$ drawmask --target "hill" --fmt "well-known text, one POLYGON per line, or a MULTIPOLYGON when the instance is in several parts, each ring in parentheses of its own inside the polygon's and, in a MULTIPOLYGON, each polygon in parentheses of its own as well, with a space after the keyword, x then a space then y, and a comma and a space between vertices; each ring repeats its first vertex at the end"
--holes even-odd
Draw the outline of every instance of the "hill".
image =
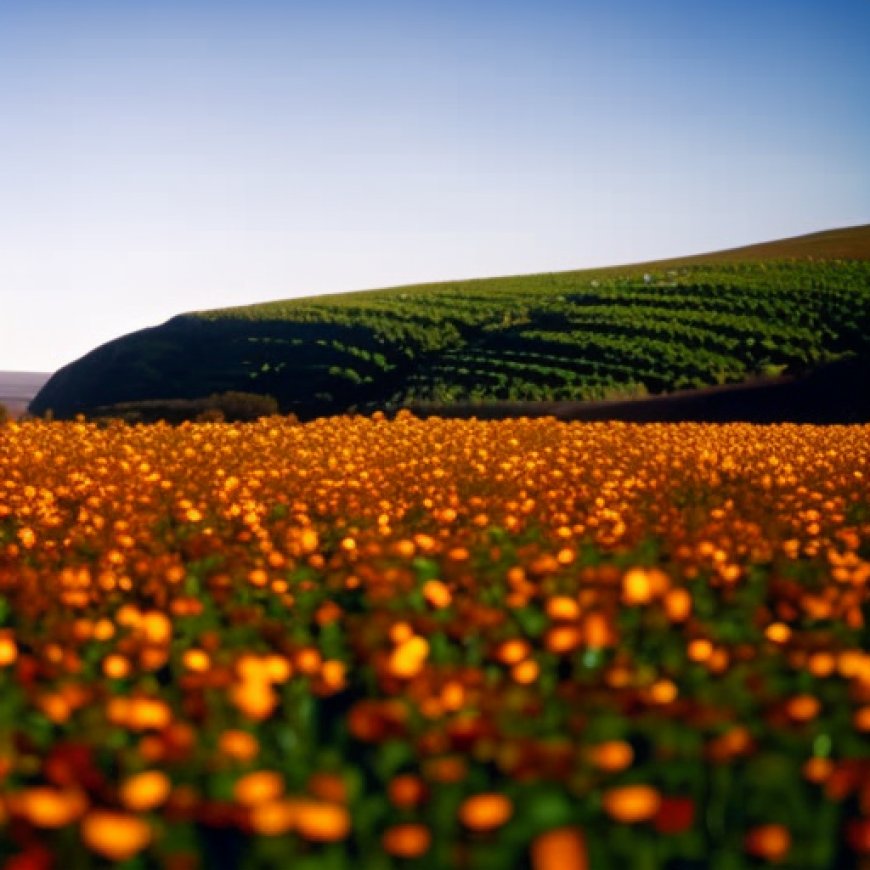
POLYGON ((35 414, 51 409, 59 416, 104 411, 115 403, 196 398, 229 390, 273 395, 282 410, 307 418, 331 413, 432 403, 445 407, 463 403, 586 402, 666 394, 783 374, 797 379, 838 360, 853 358, 859 381, 870 367, 870 225, 679 259, 590 270, 429 284, 298 299, 186 314, 105 344, 55 374, 30 405, 35 414))
POLYGON ((743 263, 760 262, 774 260, 870 260, 870 225, 859 225, 807 234, 670 260, 655 261, 644 265, 691 265, 705 263, 717 264, 738 262, 743 263))

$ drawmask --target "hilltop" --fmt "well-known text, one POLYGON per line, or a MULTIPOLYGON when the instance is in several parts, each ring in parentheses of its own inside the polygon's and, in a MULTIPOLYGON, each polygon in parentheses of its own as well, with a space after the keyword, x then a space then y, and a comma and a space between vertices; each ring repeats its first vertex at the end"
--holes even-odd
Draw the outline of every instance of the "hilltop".
MULTIPOLYGON (((580 403, 654 396, 780 377, 799 381, 814 372, 820 397, 830 392, 819 385, 819 372, 848 372, 847 381, 860 383, 870 368, 870 224, 689 257, 598 269, 428 284, 297 299, 189 313, 107 343, 56 373, 31 403, 33 413, 105 413, 116 403, 197 398, 229 390, 273 395, 282 410, 306 418, 345 411, 408 406, 497 408, 499 403, 580 403)), ((844 410, 845 420, 870 414, 858 406, 844 410)))
POLYGON ((870 260, 870 224, 823 231, 674 259, 654 261, 642 265, 673 266, 732 263, 749 263, 776 260, 870 260))

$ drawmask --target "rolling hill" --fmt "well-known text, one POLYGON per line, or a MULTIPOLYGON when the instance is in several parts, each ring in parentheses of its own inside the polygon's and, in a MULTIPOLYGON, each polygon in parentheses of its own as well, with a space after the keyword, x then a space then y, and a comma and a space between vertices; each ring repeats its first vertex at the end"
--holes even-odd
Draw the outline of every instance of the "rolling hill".
MULTIPOLYGON (((196 398, 228 390, 274 395, 282 410, 306 418, 345 411, 408 406, 496 406, 500 403, 558 402, 579 403, 662 395, 781 376, 799 380, 813 372, 848 371, 847 381, 860 384, 870 368, 870 224, 703 255, 602 269, 429 284, 298 299, 184 314, 107 343, 57 372, 30 404, 33 414, 109 413, 117 403, 196 398)), ((847 419, 869 413, 849 410, 847 419)))

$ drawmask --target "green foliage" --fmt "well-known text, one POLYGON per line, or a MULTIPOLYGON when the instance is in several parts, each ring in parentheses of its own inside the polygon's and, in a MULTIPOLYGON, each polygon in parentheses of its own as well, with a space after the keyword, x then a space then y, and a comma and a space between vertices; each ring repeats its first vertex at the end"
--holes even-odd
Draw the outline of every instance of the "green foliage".
POLYGON ((424 285, 283 301, 189 314, 98 349, 48 385, 33 404, 37 413, 51 406, 62 416, 124 401, 172 398, 195 399, 208 393, 243 390, 275 396, 281 409, 304 417, 347 410, 397 407, 417 402, 576 401, 661 394, 687 388, 736 383, 758 375, 801 374, 846 355, 870 359, 870 263, 857 261, 791 261, 713 263, 559 273, 424 285))
MULTIPOLYGON (((375 363, 374 383, 391 366, 403 371, 396 400, 399 404, 416 401, 573 400, 632 397, 690 387, 738 382, 754 375, 802 371, 849 351, 866 351, 867 340, 860 324, 870 322, 870 265, 859 263, 782 262, 761 264, 700 265, 641 275, 581 272, 429 285, 281 302, 201 313, 195 316, 207 322, 239 321, 329 325, 357 329, 357 340, 331 340, 336 360, 327 370, 335 380, 362 383, 353 377, 357 365, 375 363), (354 367, 339 364, 342 358, 355 357, 354 367)), ((385 399, 375 391, 373 405, 385 399)))

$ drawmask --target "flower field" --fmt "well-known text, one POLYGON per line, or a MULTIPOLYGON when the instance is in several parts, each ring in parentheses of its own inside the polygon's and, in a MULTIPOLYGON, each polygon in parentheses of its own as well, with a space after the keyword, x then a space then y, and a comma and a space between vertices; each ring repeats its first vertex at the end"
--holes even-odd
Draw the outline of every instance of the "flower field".
POLYGON ((490 422, 418 419, 401 412, 397 418, 331 417, 300 426, 276 417, 254 423, 135 426, 31 421, 0 427, 0 863, 15 870, 123 865, 130 868, 528 868, 532 870, 611 868, 863 867, 870 857, 870 427, 566 424, 549 419, 490 422))

